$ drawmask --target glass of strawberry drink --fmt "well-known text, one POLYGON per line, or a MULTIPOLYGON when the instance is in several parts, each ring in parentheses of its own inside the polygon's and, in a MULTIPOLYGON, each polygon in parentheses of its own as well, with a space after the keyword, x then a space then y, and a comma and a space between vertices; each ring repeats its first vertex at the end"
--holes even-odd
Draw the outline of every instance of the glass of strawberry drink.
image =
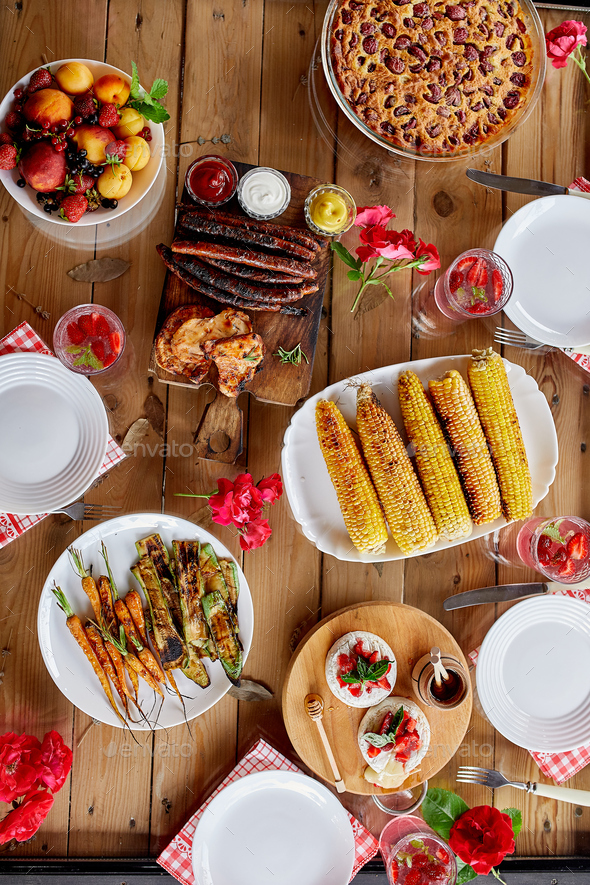
POLYGON ((455 885, 457 874, 456 858, 448 845, 418 816, 407 815, 390 821, 383 830, 380 837, 379 845, 390 885, 455 885))
POLYGON ((62 316, 56 325, 53 338, 53 345, 55 354, 65 366, 75 372, 87 375, 95 375, 104 372, 116 363, 122 356, 125 346, 125 331, 122 323, 115 313, 105 307, 95 304, 87 304, 75 307, 62 316))
POLYGON ((463 322, 467 319, 494 315, 502 310, 512 294, 513 286, 512 274, 506 262, 496 253, 483 249, 473 249, 462 253, 436 282, 434 293, 435 303, 443 315, 457 322, 463 322))
POLYGON ((570 584, 585 580, 590 573, 590 524, 581 518, 570 516, 551 518, 535 518, 527 521, 520 530, 516 542, 517 551, 523 563, 539 572, 552 581, 566 584, 570 584))

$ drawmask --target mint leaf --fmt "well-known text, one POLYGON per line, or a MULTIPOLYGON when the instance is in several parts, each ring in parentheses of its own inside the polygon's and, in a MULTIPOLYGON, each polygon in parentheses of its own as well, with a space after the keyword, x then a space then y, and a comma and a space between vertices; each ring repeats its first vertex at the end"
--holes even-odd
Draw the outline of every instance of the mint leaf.
POLYGON ((170 116, 164 107, 158 103, 149 103, 146 101, 134 101, 128 103, 135 109, 147 120, 157 123, 164 122, 170 118, 170 116))
POLYGON ((472 306, 477 301, 487 302, 487 297, 485 289, 478 287, 472 286, 472 296, 471 300, 472 306))
POLYGON ((88 365, 87 360, 86 362, 87 351, 84 351, 83 353, 74 360, 73 365, 76 366, 88 365))
POLYGON ((461 885, 473 879, 477 878, 477 874, 471 866, 460 860, 460 858, 456 857, 457 867, 457 874, 456 885, 461 885))
POLYGON ((541 533, 541 536, 545 535, 549 537, 553 540, 558 542, 562 542, 564 540, 561 535, 559 527, 561 520, 558 520, 552 523, 545 527, 541 533))
POLYGON ((153 83, 151 88, 150 93, 151 98, 157 100, 163 97, 167 94, 168 90, 168 84, 165 80, 160 78, 156 78, 153 83))
POLYGON ((139 76, 137 66, 133 60, 131 63, 132 67, 132 79, 130 87, 130 94, 133 99, 140 99, 139 86, 139 76))
POLYGON ((438 788, 429 788, 422 806, 422 815, 427 824, 446 840, 448 840, 451 828, 456 819, 470 808, 457 794, 438 788))
POLYGON ((506 808, 502 809, 502 813, 508 815, 512 821, 512 826, 515 839, 520 832, 523 824, 522 815, 521 811, 515 808, 506 808))
POLYGON ((345 264, 355 270, 360 270, 361 264, 360 259, 355 259, 347 249, 343 245, 333 240, 330 245, 332 249, 345 264))
POLYGON ((87 355, 87 365, 88 365, 96 370, 100 370, 104 367, 102 361, 98 360, 92 351, 89 348, 87 355))
POLYGON ((76 345, 71 345, 67 347, 66 346, 65 351, 68 353, 74 354, 78 354, 82 352, 83 349, 80 346, 76 345))

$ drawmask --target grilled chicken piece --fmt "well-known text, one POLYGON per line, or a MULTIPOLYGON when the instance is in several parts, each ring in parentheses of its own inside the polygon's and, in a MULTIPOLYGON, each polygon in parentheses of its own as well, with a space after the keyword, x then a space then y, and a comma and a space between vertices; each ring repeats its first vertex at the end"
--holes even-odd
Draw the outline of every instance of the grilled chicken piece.
POLYGON ((251 332, 252 325, 246 312, 228 308, 217 315, 207 308, 196 305, 187 305, 176 310, 167 318, 156 340, 156 361, 161 367, 170 372, 186 376, 195 384, 200 383, 207 374, 210 363, 201 346, 206 341, 222 339, 251 332))
POLYGON ((244 388, 247 382, 251 380, 259 369, 264 357, 265 346, 260 336, 255 333, 236 335, 232 339, 204 342, 202 346, 204 354, 216 363, 218 374, 218 388, 221 393, 229 397, 237 397, 244 388))

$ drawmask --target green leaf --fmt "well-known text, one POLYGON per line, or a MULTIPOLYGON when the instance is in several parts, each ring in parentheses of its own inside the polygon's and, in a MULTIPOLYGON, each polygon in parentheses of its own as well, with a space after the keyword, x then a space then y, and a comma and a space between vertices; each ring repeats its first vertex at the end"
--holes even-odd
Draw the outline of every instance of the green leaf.
POLYGON ((395 713, 390 726, 390 730, 393 736, 395 736, 401 724, 403 717, 404 709, 402 705, 395 713))
POLYGON ((150 90, 150 94, 151 98, 157 100, 163 97, 167 94, 168 90, 168 84, 165 80, 157 77, 154 81, 150 90))
POLYGON ((361 264, 360 259, 355 259, 351 254, 341 243, 332 240, 331 244, 331 248, 345 264, 355 270, 360 270, 361 264))
POLYGON ((471 301, 472 305, 478 301, 487 302, 487 296, 484 288, 472 286, 472 296, 471 301))
POLYGON ((545 527, 541 533, 541 535, 546 535, 556 542, 561 542, 564 540, 561 535, 559 527, 562 520, 558 520, 545 527))
POLYGON ((457 867, 457 876, 456 885, 460 885, 476 878, 479 875, 474 871, 472 867, 456 857, 457 867))
POLYGON ((367 664, 365 659, 359 656, 357 663, 357 668, 349 673, 341 676, 343 681, 351 684, 360 683, 367 681, 376 681, 385 675, 391 662, 387 659, 378 660, 373 664, 367 664))
POLYGON ((427 824, 445 839, 449 838, 451 827, 458 817, 467 811, 469 807, 459 796, 452 792, 438 788, 429 788, 422 806, 422 815, 427 824))
POLYGON ((67 353, 76 354, 77 354, 81 353, 83 349, 79 346, 77 345, 71 345, 65 348, 65 349, 67 353))
POLYGON ((98 360, 92 351, 89 348, 87 355, 87 362, 86 364, 97 370, 104 368, 102 361, 98 360))
POLYGON ((522 815, 521 811, 515 808, 506 808, 502 809, 502 813, 506 814, 510 817, 512 821, 512 826, 515 839, 520 832, 523 824, 522 815))
POLYGON ((170 116, 164 107, 158 103, 149 103, 146 101, 136 101, 128 103, 134 108, 147 120, 157 123, 165 122, 166 120, 170 119, 170 116))
POLYGON ((362 272, 358 270, 349 270, 347 273, 348 279, 352 281, 357 281, 361 279, 362 277, 362 272))
POLYGON ((140 97, 139 90, 139 76, 137 66, 133 60, 131 63, 132 67, 132 79, 130 87, 130 94, 133 99, 137 99, 140 97))

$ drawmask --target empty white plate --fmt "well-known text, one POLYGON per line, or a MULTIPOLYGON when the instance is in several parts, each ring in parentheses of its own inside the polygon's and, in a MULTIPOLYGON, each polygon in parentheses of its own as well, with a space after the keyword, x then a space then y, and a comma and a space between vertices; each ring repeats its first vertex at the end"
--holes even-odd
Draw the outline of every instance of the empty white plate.
POLYGON ((352 872, 355 852, 353 831, 347 812, 333 794, 320 783, 300 773, 281 771, 266 771, 243 777, 226 787, 210 802, 196 828, 192 851, 193 871, 197 885, 313 885, 348 885, 352 872))
POLYGON ((54 357, 36 353, 18 353, 0 356, 0 413, 2 425, 0 436, 0 511, 23 515, 43 513, 65 506, 78 498, 91 484, 104 460, 108 439, 108 421, 100 395, 87 379, 68 370, 54 357))
POLYGON ((503 311, 517 327, 537 340, 551 346, 575 348, 590 343, 590 272, 587 258, 590 239, 590 201, 573 196, 563 195, 537 199, 518 210, 504 225, 495 243, 494 250, 503 257, 510 267, 514 278, 514 291, 503 311))
POLYGON ((481 647, 476 670, 477 690, 483 710, 494 727, 510 741, 526 749, 555 753, 568 751, 590 742, 590 606, 580 600, 567 597, 550 596, 526 600, 514 606, 497 620, 487 634, 481 647))

